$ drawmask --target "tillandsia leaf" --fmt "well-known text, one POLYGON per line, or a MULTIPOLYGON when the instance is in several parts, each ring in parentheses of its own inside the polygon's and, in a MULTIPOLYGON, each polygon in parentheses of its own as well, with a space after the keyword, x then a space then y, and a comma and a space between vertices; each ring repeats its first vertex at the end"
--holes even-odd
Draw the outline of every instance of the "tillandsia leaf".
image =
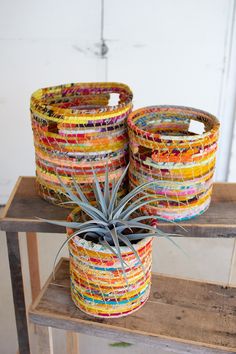
POLYGON ((123 180, 128 170, 129 166, 129 164, 128 164, 122 174, 112 190, 112 194, 109 205, 108 210, 108 214, 110 219, 114 208, 117 197, 117 194, 123 180))
POLYGON ((118 255, 107 241, 104 237, 103 240, 100 236, 99 241, 99 243, 106 248, 114 255, 117 257, 118 257, 118 255))
MULTIPOLYGON (((86 203, 82 201, 75 195, 72 192, 65 184, 62 180, 58 174, 57 175, 57 176, 61 184, 67 193, 67 195, 71 200, 73 202, 79 206, 81 207, 81 208, 85 213, 93 218, 97 218, 106 221, 106 219, 100 210, 97 209, 88 203, 86 203)), ((69 201, 68 203, 70 203, 69 201)))
POLYGON ((86 203, 90 203, 89 202, 87 198, 81 189, 79 185, 76 181, 73 175, 70 177, 72 177, 73 185, 81 200, 82 201, 86 203))
POLYGON ((128 222, 121 219, 115 219, 111 221, 110 220, 110 224, 113 224, 117 231, 119 230, 123 230, 122 229, 122 226, 119 227, 119 226, 116 225, 119 224, 126 226, 124 227, 123 228, 124 229, 128 228, 132 233, 132 228, 131 228, 129 224, 128 226, 128 222))
POLYGON ((140 240, 145 238, 158 236, 157 233, 137 233, 133 234, 130 234, 129 236, 129 240, 131 241, 136 240, 140 240))
POLYGON ((130 235, 129 234, 129 239, 132 241, 141 239, 149 237, 163 237, 167 239, 177 247, 183 253, 187 256, 189 256, 172 238, 171 240, 171 236, 176 236, 176 234, 168 234, 164 233, 159 230, 158 232, 152 233, 138 233, 130 235))
MULTIPOLYGON (((68 201, 64 202, 58 203, 58 205, 64 205, 71 204, 75 204, 75 202, 71 201, 68 201)), ((68 197, 68 196, 66 193, 67 197, 68 197)))
POLYGON ((111 230, 109 229, 110 232, 116 249, 118 257, 120 261, 124 277, 124 278, 126 282, 127 287, 129 286, 128 281, 126 274, 124 265, 125 263, 125 262, 122 257, 121 253, 120 248, 118 237, 116 230, 116 228, 114 228, 111 230))
POLYGON ((166 201, 166 199, 162 197, 155 196, 151 194, 146 194, 141 197, 137 199, 134 200, 120 215, 121 218, 125 216, 125 214, 128 214, 132 208, 133 208, 144 200, 146 200, 148 204, 154 201, 155 202, 162 201, 166 201))
POLYGON ((56 169, 56 174, 58 179, 66 192, 67 195, 71 200, 72 201, 76 204, 80 201, 78 198, 70 189, 63 181, 62 179, 57 172, 57 171, 56 169))
POLYGON ((143 202, 136 204, 138 203, 134 203, 134 205, 129 206, 126 210, 121 213, 120 217, 124 219, 125 220, 127 220, 130 215, 138 209, 145 205, 150 204, 153 202, 157 201, 157 198, 153 198, 153 199, 146 200, 143 202))
POLYGON ((176 226, 180 227, 182 229, 186 232, 188 232, 183 226, 172 220, 167 219, 159 216, 153 215, 143 215, 145 216, 140 216, 133 219, 131 220, 134 221, 139 221, 143 220, 154 219, 167 222, 167 223, 169 222, 175 225, 176 226))
MULTIPOLYGON (((93 232, 97 234, 99 238, 99 236, 105 236, 106 232, 104 228, 96 226, 93 226, 93 232)), ((89 226, 82 228, 78 231, 82 231, 84 233, 91 231, 91 227, 87 227, 89 226)))
POLYGON ((104 193, 104 198, 106 205, 108 211, 110 197, 109 182, 109 174, 108 161, 106 161, 106 171, 105 176, 104 193))
MULTIPOLYGON (((130 228, 135 228, 144 229, 158 233, 159 232, 165 234, 165 233, 158 229, 150 225, 143 223, 131 220, 127 220, 126 222, 126 226, 130 228)), ((123 219, 123 223, 125 222, 123 219)))
POLYGON ((39 220, 43 222, 45 222, 56 225, 60 226, 69 227, 73 229, 79 228, 82 224, 83 223, 71 222, 67 221, 53 220, 49 220, 37 217, 35 217, 39 220))
MULTIPOLYGON (((150 233, 146 232, 148 233, 136 233, 129 235, 129 239, 132 241, 133 240, 137 240, 149 237, 158 237, 158 238, 162 237, 168 239, 173 243, 174 241, 171 239, 169 238, 172 237, 168 234, 162 235, 157 234, 159 233, 150 233)), ((182 250, 179 245, 178 244, 178 248, 180 248, 182 250)))
MULTIPOLYGON (((103 235, 103 240, 101 237, 99 240, 100 243, 109 250, 118 258, 119 258, 119 256, 108 242, 104 236, 103 235)), ((128 267, 126 268, 129 268, 129 265, 123 260, 124 264, 128 267)))
POLYGON ((133 227, 136 228, 142 228, 151 231, 156 232, 156 234, 163 237, 170 236, 185 236, 181 234, 172 233, 168 233, 164 232, 157 228, 147 224, 139 222, 133 220, 129 220, 128 223, 129 224, 133 227))
POLYGON ((81 222, 82 226, 83 226, 91 224, 100 225, 106 227, 107 227, 107 222, 105 221, 93 219, 91 220, 86 221, 82 223, 81 222))
POLYGON ((99 220, 92 220, 86 221, 82 223, 72 222, 67 221, 49 220, 40 218, 36 218, 38 219, 44 222, 45 222, 56 225, 67 227, 73 229, 82 230, 86 230, 86 228, 94 225, 100 232, 104 234, 104 233, 107 232, 100 227, 107 227, 107 223, 99 220))
MULTIPOLYGON (((123 205, 119 207, 119 206, 114 210, 113 214, 113 218, 118 218, 121 214, 123 210, 127 204, 134 196, 133 196, 125 202, 123 205)), ((146 198, 150 198, 153 197, 153 194, 147 194, 143 195, 144 196, 137 198, 139 199, 134 200, 130 206, 131 209, 131 206, 138 203, 139 202, 140 202, 146 198)), ((124 212, 124 214, 127 209, 128 211, 128 207, 124 212)), ((158 197, 154 197, 157 199, 158 201, 158 197)))
MULTIPOLYGON (((122 230, 129 229, 132 233, 133 228, 135 228, 136 227, 132 224, 133 220, 134 219, 128 220, 119 219, 115 219, 111 221, 110 220, 110 224, 113 224, 117 231, 121 231, 122 230), (122 225, 124 226, 118 226, 118 224, 122 225)), ((147 224, 139 223, 139 225, 145 226, 141 228, 144 228, 147 224)), ((138 223, 135 224, 138 225, 138 223)), ((152 227, 151 225, 150 227, 152 227)), ((156 231, 156 228, 155 229, 156 231)))
POLYGON ((105 200, 101 189, 100 184, 96 175, 94 171, 95 170, 92 170, 93 172, 94 181, 96 186, 97 195, 99 200, 100 206, 101 204, 102 211, 104 215, 105 218, 107 218, 107 208, 105 200))
POLYGON ((134 222, 133 220, 128 220, 125 226, 123 226, 117 227, 117 230, 121 232, 127 228, 132 229, 138 229, 152 231, 156 234, 156 236, 166 237, 167 236, 179 236, 177 237, 184 236, 184 235, 172 233, 166 233, 150 225, 138 222, 134 222))
POLYGON ((95 183, 93 183, 93 191, 96 201, 96 206, 101 212, 102 210, 101 205, 98 194, 95 183))
POLYGON ((85 213, 94 219, 102 220, 103 221, 107 222, 107 220, 103 213, 98 209, 89 204, 80 201, 76 203, 85 213))
POLYGON ((146 275, 144 267, 142 262, 138 253, 135 249, 133 245, 131 243, 127 236, 123 235, 122 235, 118 233, 118 238, 128 247, 129 247, 134 254, 138 262, 142 268, 144 275, 145 279, 146 277, 146 275))
MULTIPOLYGON (((72 175, 73 187, 73 191, 68 187, 58 175, 58 178, 66 194, 71 200, 68 204, 75 204, 79 206, 83 212, 82 215, 87 215, 92 219, 81 223, 79 222, 52 221, 42 220, 54 224, 76 229, 76 230, 62 245, 57 253, 54 263, 53 270, 54 275, 55 265, 58 257, 63 247, 74 237, 81 234, 84 238, 89 237, 93 240, 98 242, 109 250, 114 255, 119 259, 125 282, 129 287, 125 266, 130 267, 122 257, 120 243, 124 244, 131 250, 142 267, 145 275, 144 268, 138 253, 132 243, 132 241, 139 240, 149 237, 165 237, 184 253, 182 249, 170 236, 179 236, 181 235, 168 233, 163 232, 157 228, 141 222, 142 220, 155 219, 161 220, 160 216, 150 216, 130 217, 135 211, 143 206, 160 201, 168 200, 157 194, 151 194, 146 192, 149 186, 157 184, 158 180, 144 183, 136 187, 118 202, 117 198, 119 189, 127 172, 129 165, 123 171, 117 182, 114 180, 110 181, 112 187, 110 191, 108 162, 106 164, 106 169, 104 187, 103 191, 96 174, 93 169, 94 182, 93 185, 94 194, 96 199, 97 207, 93 206, 93 202, 87 199, 87 198, 73 176, 72 175), (131 231, 128 235, 121 233, 127 229, 131 231), (137 233, 131 233, 133 229, 137 233), (76 194, 73 193, 75 188, 76 194)), ((175 200, 170 198, 170 201, 175 200)))
MULTIPOLYGON (((141 193, 145 195, 140 198, 141 199, 145 199, 145 197, 154 197, 155 195, 155 194, 153 194, 145 193, 144 190, 149 186, 154 184, 154 185, 158 183, 158 181, 149 181, 151 182, 146 182, 136 187, 132 190, 121 200, 116 209, 114 212, 114 214, 130 201, 133 198, 138 194, 141 193)), ((158 200, 167 201, 175 201, 175 199, 169 198, 168 199, 156 194, 156 199, 158 200)), ((186 205, 182 202, 179 202, 179 204, 186 205)))
POLYGON ((128 200, 129 201, 139 193, 144 193, 145 188, 151 185, 159 183, 156 181, 152 181, 150 182, 146 182, 136 187, 132 190, 123 198, 122 199, 119 203, 117 207, 117 209, 123 206, 123 204, 127 204, 128 200))
POLYGON ((61 251, 64 247, 65 245, 69 243, 71 239, 72 239, 76 236, 82 234, 86 232, 94 232, 95 230, 94 228, 90 227, 91 228, 87 228, 86 231, 82 230, 76 231, 65 240, 60 247, 55 257, 55 259, 53 265, 53 278, 55 278, 55 266, 59 255, 61 251))
MULTIPOLYGON (((114 179, 110 182, 112 183, 112 187, 110 193, 110 200, 111 200, 113 193, 116 183, 116 180, 114 179)), ((109 202, 110 204, 110 201, 109 202)))
POLYGON ((127 228, 130 230, 134 229, 138 229, 152 231, 154 232, 156 236, 166 237, 167 236, 184 236, 184 235, 172 233, 166 233, 150 225, 143 223, 135 221, 133 220, 135 219, 127 220, 121 220, 117 219, 119 220, 114 220, 116 224, 120 223, 121 225, 125 225, 123 226, 116 226, 116 230, 119 232, 121 232, 125 230, 127 228))
MULTIPOLYGON (((142 200, 146 200, 147 203, 145 204, 150 204, 151 202, 166 201, 166 198, 155 196, 148 194, 146 196, 146 194, 141 197, 133 201, 132 204, 127 207, 120 215, 121 219, 122 218, 132 210, 132 208, 136 208, 134 207, 138 205, 138 204, 142 202, 142 200), (147 199, 148 198, 150 199, 147 199)), ((131 212, 129 215, 132 214, 131 212)))
POLYGON ((165 235, 165 239, 166 237, 170 242, 174 244, 176 248, 177 247, 185 256, 189 257, 188 253, 187 252, 186 253, 184 249, 177 244, 178 243, 174 241, 169 235, 165 235))
POLYGON ((92 232, 89 232, 85 234, 83 238, 86 239, 88 237, 94 238, 97 239, 98 235, 97 234, 92 232))
MULTIPOLYGON (((59 203, 63 205, 70 204, 75 204, 81 208, 86 214, 92 218, 97 219, 103 219, 105 222, 105 218, 101 217, 101 215, 103 215, 99 209, 95 207, 94 207, 90 204, 85 203, 79 200, 79 199, 76 201, 70 201, 61 203, 59 203), (99 215, 99 211, 100 213, 100 218, 99 215)), ((68 195, 67 195, 68 197, 70 196, 68 195)))

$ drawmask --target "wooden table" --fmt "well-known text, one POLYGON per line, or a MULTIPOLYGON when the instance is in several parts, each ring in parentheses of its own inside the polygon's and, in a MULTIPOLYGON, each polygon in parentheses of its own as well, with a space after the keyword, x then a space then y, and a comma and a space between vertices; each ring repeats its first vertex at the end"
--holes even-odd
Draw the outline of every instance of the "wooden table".
MULTIPOLYGON (((36 325, 51 327, 108 338, 112 340, 136 343, 144 343, 154 345, 156 350, 167 349, 172 352, 198 354, 202 353, 209 354, 236 353, 236 287, 228 287, 217 284, 189 280, 153 273, 152 280, 151 294, 146 304, 138 311, 126 317, 114 319, 95 318, 87 315, 75 307, 70 295, 69 261, 63 258, 58 265, 55 275, 55 279, 51 276, 38 297, 29 310, 29 319, 36 325)), ((53 354, 49 346, 44 348, 45 354, 53 354)))
MULTIPOLYGON (((14 303, 19 347, 19 354, 29 354, 29 344, 23 284, 18 234, 20 232, 26 232, 28 249, 29 265, 31 283, 32 299, 34 300, 40 289, 37 243, 36 232, 55 233, 65 233, 64 228, 43 222, 37 219, 37 217, 48 219, 64 220, 68 214, 68 210, 55 206, 49 204, 37 196, 34 177, 20 177, 5 208, 4 213, 0 221, 0 229, 6 231, 8 251, 14 303)), ((229 238, 236 237, 236 184, 231 183, 215 183, 213 191, 213 196, 211 205, 207 212, 200 216, 190 221, 182 223, 188 231, 186 237, 218 237, 229 238)), ((164 230, 170 232, 180 232, 179 228, 170 224, 160 223, 159 226, 164 230)))

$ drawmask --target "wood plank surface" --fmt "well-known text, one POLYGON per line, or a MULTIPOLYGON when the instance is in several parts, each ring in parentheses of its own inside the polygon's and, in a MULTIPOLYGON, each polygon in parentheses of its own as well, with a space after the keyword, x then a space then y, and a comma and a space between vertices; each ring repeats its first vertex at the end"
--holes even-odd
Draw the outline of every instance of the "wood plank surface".
POLYGON ((6 235, 7 239, 7 243, 9 263, 11 278, 13 297, 15 313, 18 340, 19 350, 19 354, 30 354, 29 342, 27 321, 26 312, 23 282, 21 263, 20 254, 18 234, 17 232, 7 232, 6 235))
POLYGON ((79 354, 79 350, 78 335, 76 332, 67 331, 66 334, 66 346, 67 354, 79 354))
POLYGON ((53 344, 52 329, 51 327, 40 326, 36 326, 37 346, 37 353, 42 354, 54 354, 53 344))
POLYGON ((30 281, 31 289, 32 301, 34 301, 39 293, 40 291, 40 280, 39 261, 38 250, 37 233, 27 232, 26 235, 27 244, 28 260, 29 267, 30 281))
POLYGON ((11 203, 7 205, 3 216, 0 220, 0 229, 7 231, 30 232, 47 232, 64 233, 66 229, 59 226, 47 224, 37 219, 39 218, 65 220, 69 212, 68 209, 50 204, 37 195, 35 184, 35 177, 20 177, 17 183, 17 188, 13 190, 13 193, 10 198, 11 203))
POLYGON ((153 344, 158 348, 174 350, 180 353, 236 353, 236 287, 228 287, 224 285, 194 281, 157 274, 153 274, 151 295, 144 307, 130 316, 116 319, 97 319, 85 314, 75 307, 70 297, 69 266, 68 260, 63 259, 58 266, 55 279, 50 278, 37 299, 30 308, 29 317, 32 322, 37 324, 109 338, 113 340, 120 340, 153 344))
MULTIPOLYGON (((52 205, 45 201, 37 195, 35 185, 35 177, 20 177, 12 194, 3 216, 0 220, 0 229, 7 231, 11 231, 59 233, 65 233, 65 228, 43 222, 37 219, 37 217, 46 219, 61 220, 65 220, 70 210, 61 207, 52 205)), ((159 228, 167 232, 173 232, 177 233, 181 236, 192 237, 209 237, 207 238, 220 237, 231 238, 236 237, 236 183, 214 183, 212 201, 208 210, 202 215, 188 221, 178 223, 185 227, 188 232, 184 232, 177 226, 163 222, 159 222, 159 228)))

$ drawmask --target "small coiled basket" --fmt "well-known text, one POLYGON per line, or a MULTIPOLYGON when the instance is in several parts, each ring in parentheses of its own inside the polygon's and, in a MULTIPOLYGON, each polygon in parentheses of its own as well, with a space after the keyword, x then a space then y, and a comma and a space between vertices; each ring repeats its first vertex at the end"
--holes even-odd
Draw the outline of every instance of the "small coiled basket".
MULTIPOLYGON (((93 170, 96 174, 100 182, 104 182, 106 166, 108 166, 110 179, 115 181, 119 178, 127 164, 128 154, 128 140, 126 119, 132 108, 132 93, 129 87, 122 83, 77 83, 46 88, 36 91, 31 98, 31 117, 34 140, 36 164, 36 182, 39 195, 53 204, 59 204, 67 201, 63 188, 58 178, 73 189, 72 176, 81 186, 87 197, 92 199, 93 170), (111 106, 109 101, 112 94, 116 94, 118 98, 118 104, 111 106)), ((125 194, 126 188, 124 184, 120 192, 125 194)))
POLYGON ((128 125, 130 144, 130 167, 129 171, 130 189, 142 183, 150 181, 155 181, 155 185, 151 185, 148 192, 163 199, 141 208, 143 213, 153 215, 159 215, 164 218, 177 221, 189 219, 204 212, 209 207, 211 196, 213 179, 216 157, 217 143, 219 131, 219 122, 214 116, 206 112, 192 108, 176 106, 154 106, 150 107, 142 108, 131 113, 128 118, 128 125), (191 121, 196 121, 203 124, 204 128, 203 133, 199 134, 194 133, 191 127, 191 121))
MULTIPOLYGON (((112 252, 100 244, 75 236, 69 241, 70 267, 71 293, 72 300, 79 309, 88 314, 97 317, 109 318, 122 317, 132 313, 142 307, 148 299, 150 291, 151 285, 152 247, 152 237, 148 237, 139 241, 133 245, 140 258, 142 265, 138 262, 134 253, 127 246, 120 246, 121 254, 125 263, 127 283, 124 276, 119 258, 115 256, 112 252)), ((68 217, 68 221, 78 221, 77 208, 68 217)), ((74 230, 67 228, 68 237, 72 235, 74 230)))

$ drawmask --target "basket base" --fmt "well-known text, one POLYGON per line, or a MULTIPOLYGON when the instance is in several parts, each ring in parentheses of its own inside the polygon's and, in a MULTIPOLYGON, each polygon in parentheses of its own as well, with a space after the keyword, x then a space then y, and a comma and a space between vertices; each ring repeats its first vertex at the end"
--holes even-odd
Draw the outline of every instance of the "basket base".
POLYGON ((172 214, 167 212, 163 212, 160 210, 155 210, 155 212, 151 211, 147 205, 145 208, 145 210, 143 210, 144 215, 156 215, 166 220, 166 221, 171 220, 169 221, 179 222, 186 221, 192 219, 201 215, 209 208, 211 202, 211 198, 209 198, 207 202, 200 208, 197 209, 199 210, 191 210, 191 208, 187 209, 187 211, 181 215, 181 213, 180 212, 178 216, 172 215, 170 215, 172 214))
MULTIPOLYGON (((147 294, 144 300, 138 307, 133 310, 120 314, 114 314, 116 315, 110 314, 102 315, 94 314, 90 312, 86 311, 82 308, 80 306, 73 298, 71 295, 72 299, 72 300, 77 308, 84 313, 92 317, 101 318, 108 318, 106 319, 113 318, 119 318, 127 316, 131 314, 132 314, 140 309, 144 306, 148 299, 150 294, 150 290, 151 286, 150 285, 148 291, 147 289, 147 294)), ((72 295, 72 293, 70 294, 72 295)))
POLYGON ((185 217, 173 219, 173 221, 178 222, 189 220, 193 219, 201 215, 207 211, 207 209, 208 209, 210 205, 210 200, 209 202, 205 207, 205 208, 199 211, 199 212, 192 215, 189 215, 185 217))

